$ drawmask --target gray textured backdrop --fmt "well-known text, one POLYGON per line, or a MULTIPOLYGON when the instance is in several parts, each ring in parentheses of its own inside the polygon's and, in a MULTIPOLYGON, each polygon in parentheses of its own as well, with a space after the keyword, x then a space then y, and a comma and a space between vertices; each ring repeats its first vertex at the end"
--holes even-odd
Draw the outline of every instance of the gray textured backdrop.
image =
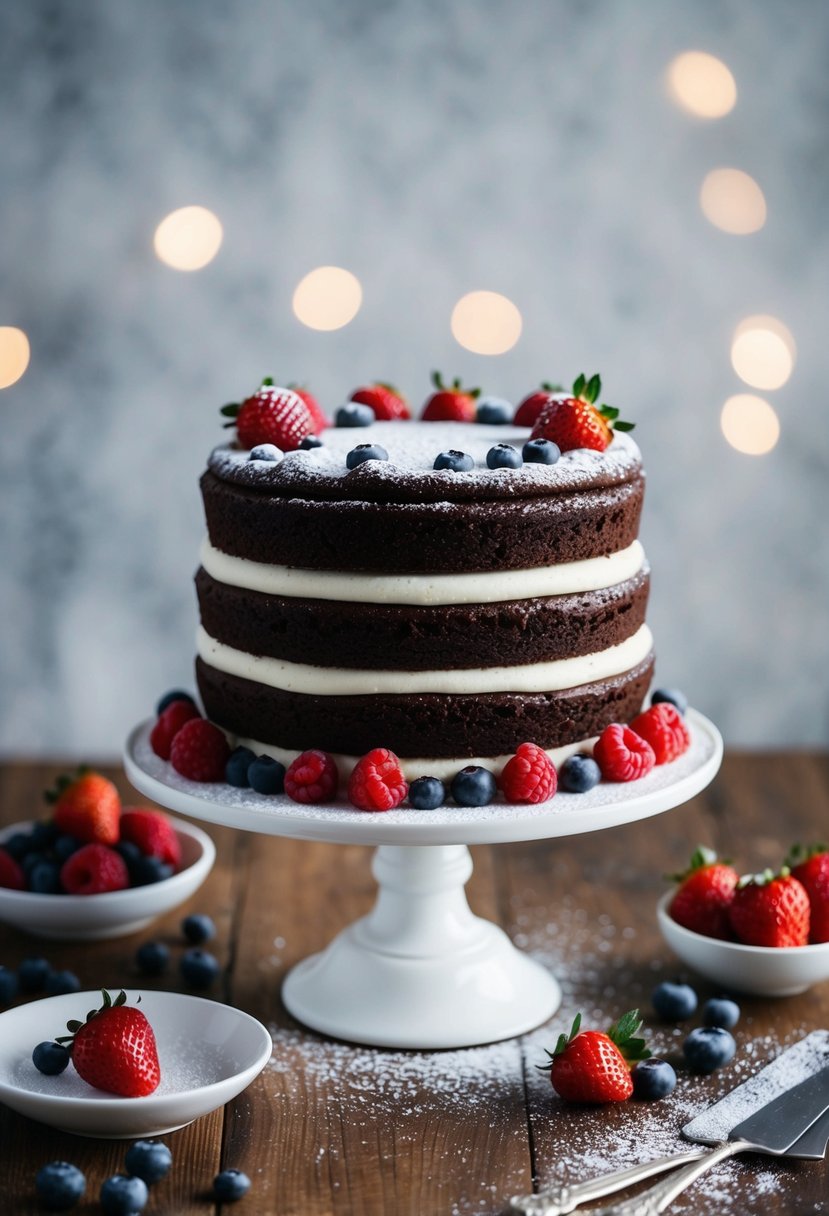
POLYGON ((195 606, 190 582, 202 529, 197 480, 207 450, 220 436, 216 409, 266 375, 309 381, 330 407, 366 377, 392 378, 420 401, 433 365, 515 398, 541 379, 601 370, 608 397, 636 422, 650 475, 644 537, 654 571, 651 621, 657 639, 660 681, 683 686, 735 744, 823 743, 827 725, 827 340, 829 108, 829 3, 635 1, 631 0, 269 3, 4 0, 0 12, 0 323, 22 326, 32 339, 32 367, 18 384, 2 393, 3 565, 2 745, 6 751, 114 755, 125 732, 171 684, 190 682, 195 606), (730 334, 741 317, 772 312, 792 328, 800 352, 792 380, 770 398, 783 424, 779 445, 765 458, 740 456, 720 436, 719 413, 726 396, 744 390, 728 362, 730 334), (738 81, 739 105, 721 122, 694 121, 665 99, 662 73, 672 56, 686 49, 705 49, 726 60, 738 81), (497 359, 468 354, 449 335, 448 317, 458 296, 477 287, 505 292, 522 310, 525 331, 514 351, 497 359), (292 289, 306 271, 325 262, 348 266, 364 283, 364 307, 352 325, 332 334, 311 332, 292 318, 292 289), (217 259, 201 273, 180 274, 158 263, 150 247, 154 228, 166 212, 191 202, 210 206, 224 222, 225 242, 217 259), (769 223, 755 237, 727 237, 702 218, 697 199, 703 175, 720 164, 743 168, 759 181, 768 199, 769 223))

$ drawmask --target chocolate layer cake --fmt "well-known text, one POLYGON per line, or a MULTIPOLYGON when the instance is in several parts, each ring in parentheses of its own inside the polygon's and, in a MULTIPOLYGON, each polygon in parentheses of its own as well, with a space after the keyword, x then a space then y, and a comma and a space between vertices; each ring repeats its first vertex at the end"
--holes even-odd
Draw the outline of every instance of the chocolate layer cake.
POLYGON ((325 430, 322 447, 288 453, 279 461, 254 460, 232 447, 216 449, 201 482, 208 529, 196 582, 201 614, 196 671, 206 715, 241 739, 282 758, 313 747, 354 758, 379 745, 396 751, 412 774, 451 772, 473 758, 494 766, 527 739, 560 756, 613 722, 629 720, 639 711, 653 672, 652 639, 644 621, 650 575, 637 537, 645 482, 638 449, 628 435, 618 432, 605 452, 580 449, 566 453, 553 465, 526 463, 519 469, 487 469, 486 452, 497 442, 522 447, 530 431, 513 427, 458 423, 380 422, 369 427, 325 430), (476 466, 466 473, 432 469, 437 453, 454 449, 471 454, 476 466), (348 471, 345 455, 360 443, 381 444, 389 461, 369 460, 348 471))

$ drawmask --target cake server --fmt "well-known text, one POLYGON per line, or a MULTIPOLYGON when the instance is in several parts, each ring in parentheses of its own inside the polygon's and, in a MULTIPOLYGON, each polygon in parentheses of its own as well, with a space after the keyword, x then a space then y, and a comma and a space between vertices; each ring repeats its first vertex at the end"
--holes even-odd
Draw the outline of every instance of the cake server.
POLYGON ((799 1158, 818 1159, 824 1156, 829 1132, 829 1030, 815 1031, 779 1055, 776 1059, 683 1127, 682 1134, 689 1139, 717 1146, 715 1154, 698 1149, 653 1160, 576 1184, 555 1186, 539 1193, 511 1199, 511 1209, 527 1216, 565 1216, 581 1204, 622 1190, 658 1173, 687 1167, 632 1201, 630 1206, 620 1205, 594 1210, 591 1216, 607 1213, 649 1216, 659 1211, 706 1169, 739 1151, 766 1151, 799 1158), (786 1147, 765 1149, 732 1139, 739 1129, 758 1136, 752 1121, 774 1105, 771 1133, 776 1142, 788 1139, 786 1147), (799 1122, 785 1122, 777 1103, 792 1096, 799 1122), (677 1186, 659 1208, 641 1206, 651 1195, 670 1186, 677 1186), (804 1082, 813 1087, 795 1095, 804 1082), (806 1104, 813 1117, 806 1122, 806 1104))

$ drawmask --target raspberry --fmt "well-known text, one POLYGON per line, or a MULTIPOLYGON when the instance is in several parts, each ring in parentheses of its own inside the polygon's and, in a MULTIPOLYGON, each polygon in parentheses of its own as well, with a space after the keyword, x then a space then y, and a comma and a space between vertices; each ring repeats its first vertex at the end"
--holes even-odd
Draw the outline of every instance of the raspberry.
POLYGON ((71 855, 61 868, 60 875, 61 884, 68 894, 79 895, 91 895, 124 889, 129 886, 129 877, 126 864, 121 856, 114 850, 102 844, 92 843, 84 846, 71 855))
POLYGON ((648 774, 655 765, 655 755, 649 743, 627 726, 619 724, 612 724, 605 728, 594 747, 594 757, 601 768, 603 779, 614 782, 625 782, 635 780, 648 774))
POLYGON ((384 748, 376 748, 361 758, 353 770, 348 784, 348 799, 359 810, 383 812, 395 808, 406 798, 408 785, 400 768, 398 759, 394 753, 384 748))
POLYGON ((675 760, 687 750, 690 744, 690 734, 682 717, 674 705, 667 702, 659 702, 636 717, 631 724, 631 729, 650 744, 654 752, 656 766, 675 760))
POLYGON ((296 758, 289 767, 285 775, 285 793, 293 800, 304 804, 331 801, 336 797, 338 779, 338 774, 335 762, 329 754, 319 750, 311 750, 303 753, 296 758))
POLYGON ((292 390, 264 384, 256 393, 243 402, 236 417, 237 437, 242 448, 249 450, 260 444, 271 443, 284 451, 297 449, 304 437, 316 430, 311 413, 303 400, 292 390))
POLYGON ((549 800, 557 791, 557 776, 555 768, 545 751, 535 744, 526 741, 518 747, 516 753, 506 764, 501 774, 500 785, 507 802, 536 804, 549 800))
POLYGON ((15 890, 25 890, 25 876, 21 867, 6 849, 0 847, 0 888, 15 890))
POLYGON ((156 722, 150 735, 150 744, 155 754, 164 760, 169 760, 172 742, 177 732, 187 721, 200 716, 199 711, 193 703, 182 699, 171 702, 162 712, 156 722))
POLYGON ((178 836, 166 816, 160 812, 147 808, 130 808, 123 811, 121 818, 121 840, 130 842, 138 847, 144 855, 158 858, 165 863, 171 865, 177 872, 181 863, 181 848, 178 836))
POLYGON ((185 723, 176 734, 171 747, 170 760, 174 769, 184 777, 197 782, 223 782, 225 765, 230 754, 230 749, 224 734, 217 726, 202 718, 195 718, 185 723))

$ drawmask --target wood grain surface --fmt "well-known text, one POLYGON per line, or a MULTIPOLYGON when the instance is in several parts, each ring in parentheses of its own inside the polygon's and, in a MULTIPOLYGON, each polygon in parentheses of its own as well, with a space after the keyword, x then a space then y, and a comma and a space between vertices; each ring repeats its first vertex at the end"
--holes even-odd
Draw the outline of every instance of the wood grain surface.
MULTIPOLYGON (((583 837, 472 849, 476 869, 466 891, 474 911, 500 923, 519 945, 554 970, 564 988, 564 1004, 549 1024, 518 1040, 466 1050, 424 1053, 372 1049, 332 1042, 300 1027, 281 1007, 280 986, 287 969, 372 906, 375 888, 368 849, 290 841, 209 827, 219 855, 208 881, 191 901, 140 934, 107 942, 74 945, 34 939, 0 924, 0 963, 11 968, 33 953, 78 973, 84 987, 139 986, 185 990, 176 967, 183 945, 179 923, 188 911, 208 912, 218 924, 219 936, 211 945, 224 967, 213 995, 259 1017, 273 1033, 274 1055, 262 1075, 233 1104, 164 1139, 174 1153, 174 1170, 152 1190, 147 1212, 155 1216, 203 1216, 214 1211, 209 1187, 220 1167, 241 1167, 254 1181, 250 1195, 233 1209, 241 1216, 484 1216, 508 1211, 509 1197, 558 1181, 573 1181, 680 1148, 679 1128, 690 1117, 810 1030, 829 1026, 829 984, 777 1001, 743 998, 736 1060, 711 1078, 691 1077, 681 1066, 681 1040, 694 1021, 679 1029, 659 1022, 650 1011, 649 994, 658 980, 682 971, 659 936, 653 909, 668 873, 682 868, 696 843, 710 844, 745 871, 779 863, 790 842, 829 835, 829 758, 818 754, 729 754, 715 783, 692 802, 655 819, 583 837), (627 1103, 601 1109, 567 1107, 554 1097, 547 1076, 534 1068, 580 1008, 587 1022, 601 1027, 634 1005, 644 1011, 653 1048, 676 1063, 680 1081, 673 1096, 659 1104, 627 1103), (171 946, 172 964, 166 975, 144 983, 132 962, 138 944, 154 938, 171 946)), ((826 1164, 788 1163, 752 1155, 720 1166, 673 1204, 674 1213, 801 1214, 829 1211, 826 1164)), ((73 1161, 87 1173, 87 1197, 73 1211, 93 1214, 102 1180, 122 1169, 126 1143, 83 1139, 53 1131, 0 1107, 0 1213, 41 1213, 32 1185, 37 1168, 55 1158, 73 1161)), ((61 767, 20 763, 0 769, 0 824, 41 815, 41 793, 61 767)), ((128 803, 139 801, 118 773, 114 775, 128 803)), ((703 980, 692 978, 702 998, 714 992, 703 980)))

